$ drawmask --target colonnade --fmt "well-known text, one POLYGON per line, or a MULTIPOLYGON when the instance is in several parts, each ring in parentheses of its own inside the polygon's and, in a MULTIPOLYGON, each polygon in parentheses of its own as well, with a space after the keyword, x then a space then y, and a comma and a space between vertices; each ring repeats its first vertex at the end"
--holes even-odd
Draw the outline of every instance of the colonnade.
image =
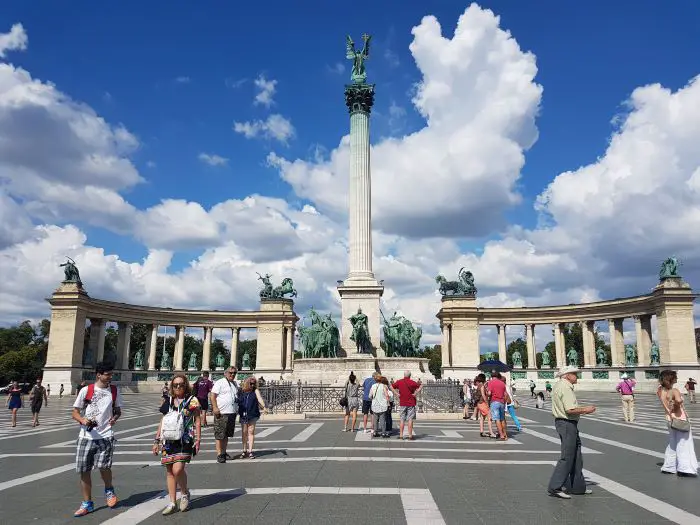
POLYGON ((44 381, 57 384, 77 384, 87 376, 94 377, 94 363, 109 357, 114 360, 116 377, 122 382, 137 381, 155 381, 161 376, 160 372, 186 371, 189 363, 184 362, 186 332, 195 328, 202 329, 202 361, 198 371, 210 370, 211 355, 214 329, 231 330, 231 357, 227 365, 234 365, 238 359, 241 328, 257 329, 257 347, 256 372, 276 379, 291 371, 297 317, 293 310, 293 302, 289 299, 262 299, 259 311, 206 311, 142 306, 92 299, 78 283, 66 282, 61 285, 48 300, 51 305, 51 325, 44 381), (175 326, 175 347, 164 368, 157 360, 158 332, 161 326, 175 326), (132 332, 135 324, 146 324, 147 330, 144 353, 138 361, 141 366, 130 367, 132 332), (108 323, 117 322, 116 356, 105 356, 105 342, 108 323), (88 327, 87 344, 84 339, 88 327))
MULTIPOLYGON (((676 277, 664 279, 647 295, 588 303, 553 306, 504 308, 479 308, 474 297, 452 296, 443 297, 442 306, 438 315, 442 333, 441 345, 444 377, 469 377, 480 362, 479 335, 481 326, 496 326, 499 361, 507 362, 507 342, 506 331, 509 326, 524 326, 528 366, 528 370, 536 370, 537 357, 535 333, 537 325, 552 326, 557 367, 567 363, 564 330, 565 324, 580 323, 582 335, 583 362, 579 359, 578 366, 589 369, 615 368, 620 369, 631 367, 626 361, 623 325, 625 319, 634 318, 637 351, 635 367, 675 366, 692 370, 699 368, 695 342, 693 304, 696 297, 689 285, 676 277), (595 336, 595 323, 599 321, 607 322, 610 336, 611 362, 601 363, 596 359, 595 336), (656 317, 658 361, 652 362, 652 320, 656 317)), ((656 372, 650 371, 649 378, 656 372)))

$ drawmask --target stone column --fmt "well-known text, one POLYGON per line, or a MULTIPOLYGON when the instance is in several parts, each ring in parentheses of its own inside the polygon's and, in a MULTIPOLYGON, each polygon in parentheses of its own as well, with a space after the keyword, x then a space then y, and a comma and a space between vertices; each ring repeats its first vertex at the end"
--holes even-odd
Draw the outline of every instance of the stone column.
POLYGON ((634 316, 637 348, 638 365, 643 366, 648 366, 650 363, 650 353, 652 340, 651 335, 651 315, 641 315, 639 316, 634 316))
POLYGON ((657 320, 657 333, 659 346, 660 362, 662 366, 683 364, 698 367, 698 359, 696 353, 693 305, 695 297, 690 286, 679 277, 664 278, 653 291, 657 320))
POLYGON ((157 345, 158 329, 158 325, 154 324, 148 325, 148 334, 146 340, 146 345, 145 352, 147 360, 147 370, 156 370, 156 359, 157 345))
POLYGON ((595 350, 595 331, 594 321, 581 321, 584 355, 584 362, 581 366, 593 367, 596 365, 595 350))
POLYGON ((609 327, 609 332, 611 351, 612 365, 617 367, 624 366, 625 361, 624 350, 624 342, 623 323, 624 319, 620 318, 616 319, 608 319, 609 327))
POLYGON ((450 359, 449 349, 450 345, 450 329, 449 331, 450 323, 445 323, 441 325, 442 333, 441 345, 442 363, 443 367, 447 366, 451 366, 450 359))
POLYGON ((213 328, 208 326, 204 328, 204 332, 203 349, 201 370, 206 371, 210 370, 211 349, 212 335, 213 328))
POLYGON ((288 327, 287 332, 287 341, 286 348, 287 352, 285 362, 285 370, 292 370, 292 359, 294 348, 294 337, 295 327, 288 327))
POLYGON ((563 332, 563 323, 554 323, 554 338, 556 358, 557 367, 560 368, 566 365, 565 354, 565 340, 563 332))
POLYGON ((230 366, 236 366, 237 359, 240 334, 240 328, 238 327, 231 328, 232 332, 231 349, 230 366))
POLYGON ((506 325, 504 324, 497 325, 498 347, 499 360, 506 364, 507 358, 506 333, 506 325))
POLYGON ((532 324, 525 324, 525 334, 527 350, 528 360, 528 368, 535 369, 537 368, 536 363, 536 351, 535 328, 536 325, 532 324))
POLYGON ((176 326, 176 341, 174 354, 174 370, 179 371, 183 371, 184 345, 184 339, 186 327, 184 326, 176 326))
POLYGON ((118 329, 117 358, 116 366, 123 370, 129 370, 129 363, 130 341, 133 323, 129 322, 118 322, 118 329))
POLYGON ((349 255, 350 259, 348 280, 374 280, 372 264, 371 203, 370 148, 369 127, 369 118, 372 105, 374 92, 373 87, 367 86, 363 88, 346 89, 346 98, 350 94, 356 98, 348 102, 348 108, 350 112, 350 178, 349 201, 349 255), (369 99, 359 95, 360 93, 371 94, 369 99))
POLYGON ((106 331, 106 320, 91 318, 90 321, 89 346, 94 362, 88 364, 91 366, 103 359, 104 355, 104 347, 106 331))

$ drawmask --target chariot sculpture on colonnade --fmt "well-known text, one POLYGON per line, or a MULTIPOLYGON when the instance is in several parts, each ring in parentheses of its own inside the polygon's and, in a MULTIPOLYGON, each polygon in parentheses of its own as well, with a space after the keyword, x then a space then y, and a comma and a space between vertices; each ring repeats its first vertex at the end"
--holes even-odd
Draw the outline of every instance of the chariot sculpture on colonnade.
POLYGON ((293 280, 288 277, 284 278, 280 286, 274 287, 270 281, 271 275, 269 274, 262 275, 258 273, 258 280, 262 280, 263 287, 259 293, 260 299, 275 299, 284 298, 287 294, 291 297, 297 297, 297 292, 294 287, 293 280))

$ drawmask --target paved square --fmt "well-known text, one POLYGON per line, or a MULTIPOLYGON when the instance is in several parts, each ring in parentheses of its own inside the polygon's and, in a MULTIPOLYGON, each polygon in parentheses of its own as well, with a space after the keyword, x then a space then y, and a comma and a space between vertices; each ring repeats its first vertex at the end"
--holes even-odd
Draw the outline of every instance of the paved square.
MULTIPOLYGON (((546 485, 560 450, 549 408, 537 410, 527 397, 518 413, 524 428, 519 434, 509 420, 510 440, 504 443, 479 436, 477 425, 456 415, 450 420, 417 420, 417 440, 371 439, 368 434, 343 432, 340 418, 296 420, 262 419, 257 429, 257 459, 216 464, 211 427, 203 430, 203 452, 187 467, 193 498, 190 512, 162 518, 165 483, 163 469, 149 450, 158 420, 156 396, 125 395, 124 415, 115 428, 118 441, 114 465, 115 486, 121 502, 110 511, 101 499, 102 485, 98 473, 93 474, 94 498, 99 509, 79 522, 91 524, 208 523, 250 521, 269 524, 416 523, 489 523, 505 519, 512 524, 585 523, 700 523, 699 480, 660 475, 659 467, 667 439, 664 420, 654 395, 637 395, 637 424, 625 424, 617 395, 581 392, 579 400, 599 405, 598 413, 581 421, 585 473, 595 493, 565 501, 546 496, 546 485)), ((18 428, 11 429, 6 419, 0 428, 0 523, 62 524, 76 521, 72 514, 80 500, 73 460, 77 427, 69 420, 71 398, 54 399, 42 412, 41 426, 32 430, 28 411, 21 410, 18 428)), ((234 454, 239 448, 239 429, 228 450, 234 454)), ((700 419, 697 405, 687 406, 692 419, 700 419)))

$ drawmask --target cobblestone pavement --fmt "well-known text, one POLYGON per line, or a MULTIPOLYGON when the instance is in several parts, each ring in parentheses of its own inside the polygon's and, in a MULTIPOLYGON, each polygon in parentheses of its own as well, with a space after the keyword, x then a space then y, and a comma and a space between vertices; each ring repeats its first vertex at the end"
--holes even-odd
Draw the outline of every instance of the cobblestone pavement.
MULTIPOLYGON (((203 452, 187 467, 193 498, 191 511, 162 518, 164 473, 149 450, 158 420, 158 396, 125 395, 125 413, 115 428, 118 440, 113 477, 121 504, 110 510, 103 504, 101 479, 93 473, 96 512, 79 520, 83 523, 137 524, 166 523, 211 524, 219 521, 276 524, 450 523, 455 524, 503 521, 513 524, 587 523, 700 523, 699 480, 662 475, 659 470, 666 442, 665 422, 655 396, 637 395, 637 424, 625 424, 617 395, 580 392, 580 401, 599 405, 598 414, 584 419, 580 425, 584 450, 584 469, 594 494, 564 501, 546 496, 546 485, 560 450, 548 404, 543 411, 535 408, 527 393, 517 392, 523 405, 518 411, 524 429, 519 434, 509 420, 510 441, 505 442, 479 437, 478 425, 457 415, 451 420, 417 420, 417 440, 373 439, 362 433, 343 433, 340 418, 293 420, 262 418, 257 430, 257 459, 216 464, 211 426, 204 430, 203 452)), ((0 523, 62 524, 74 521, 72 514, 79 503, 78 479, 74 471, 74 444, 78 429, 69 416, 72 397, 55 399, 42 412, 41 425, 33 430, 28 410, 20 410, 18 427, 10 428, 8 411, 0 424, 0 523)), ((700 419, 699 405, 688 405, 691 418, 700 419)), ((237 453, 239 431, 229 451, 237 453)))

